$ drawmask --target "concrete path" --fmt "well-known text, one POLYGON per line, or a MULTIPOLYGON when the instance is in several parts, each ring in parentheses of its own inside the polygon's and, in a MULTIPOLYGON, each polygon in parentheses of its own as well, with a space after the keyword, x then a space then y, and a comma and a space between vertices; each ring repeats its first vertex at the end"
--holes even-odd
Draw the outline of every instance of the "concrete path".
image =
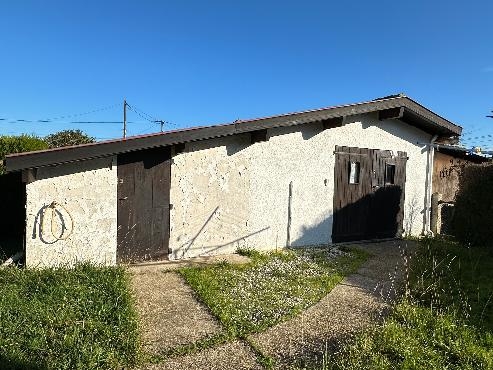
MULTIPOLYGON (((342 340, 371 323, 380 320, 385 316, 388 304, 396 294, 396 282, 402 278, 405 272, 404 261, 405 251, 414 248, 415 243, 407 241, 389 241, 380 243, 360 244, 356 246, 366 250, 373 255, 356 273, 347 277, 319 302, 301 314, 288 321, 275 326, 262 333, 248 337, 262 353, 273 358, 278 369, 289 369, 317 363, 327 351, 331 351, 342 340)), ((181 277, 171 270, 186 265, 190 265, 193 261, 175 263, 147 264, 130 268, 133 278, 133 286, 142 320, 145 349, 155 354, 184 345, 193 343, 210 335, 221 333, 222 328, 205 306, 196 301, 192 291, 181 277)), ((192 354, 168 359, 161 364, 144 367, 151 370, 164 369, 260 369, 253 351, 248 345, 240 341, 234 341, 192 354)), ((235 262, 248 262, 243 257, 237 256, 219 258, 235 262)), ((198 263, 215 263, 218 259, 208 259, 198 263)))
MULTIPOLYGON (((192 290, 175 270, 187 266, 197 266, 214 263, 225 260, 231 263, 248 263, 249 258, 237 255, 202 257, 183 261, 157 262, 146 263, 130 266, 129 271, 132 277, 132 290, 137 301, 137 305, 141 322, 144 350, 149 353, 158 355, 166 351, 194 343, 209 336, 219 333, 224 329, 204 305, 197 301, 192 290)), ((148 370, 158 370, 226 369, 253 370, 262 368, 256 361, 255 355, 248 345, 239 341, 231 342, 188 355, 171 358, 158 364, 150 364, 141 368, 148 370)))
POLYGON ((132 289, 137 301, 137 306, 143 331, 142 336, 144 348, 148 353, 159 354, 177 347, 193 343, 210 335, 219 333, 222 329, 220 325, 207 308, 196 300, 192 290, 185 282, 183 278, 174 272, 164 272, 158 271, 141 273, 133 269, 132 274, 132 289))
POLYGON ((411 242, 403 241, 392 241, 387 242, 357 245, 374 255, 356 273, 347 277, 326 296, 321 301, 299 315, 288 321, 275 326, 260 334, 252 335, 249 339, 253 341, 263 353, 275 359, 277 368, 284 369, 320 362, 326 352, 334 349, 340 341, 371 323, 382 319, 390 301, 396 294, 395 282, 402 277, 404 259, 402 255, 403 249, 412 247, 411 242))
POLYGON ((146 370, 198 370, 202 369, 219 370, 260 370, 264 368, 256 362, 256 358, 248 345, 240 341, 234 341, 220 346, 207 349, 201 352, 169 359, 159 364, 149 366, 144 368, 146 370))

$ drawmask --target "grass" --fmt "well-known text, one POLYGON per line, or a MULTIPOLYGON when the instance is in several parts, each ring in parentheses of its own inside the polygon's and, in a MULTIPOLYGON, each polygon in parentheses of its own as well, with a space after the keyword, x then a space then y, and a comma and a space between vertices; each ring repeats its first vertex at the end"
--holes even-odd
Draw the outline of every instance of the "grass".
POLYGON ((471 248, 463 246, 450 239, 425 239, 420 244, 416 256, 411 262, 410 278, 408 282, 407 293, 395 306, 393 312, 382 326, 374 327, 368 331, 360 334, 351 342, 343 345, 341 352, 326 359, 320 367, 324 369, 493 369, 493 303, 491 298, 493 293, 493 254, 491 248, 471 248))
POLYGON ((137 317, 128 288, 128 277, 123 268, 98 268, 87 265, 81 265, 72 270, 62 269, 32 270, 12 268, 0 269, 0 364, 2 369, 109 369, 132 365, 136 362, 138 355, 138 336, 137 317))
POLYGON ((346 275, 356 270, 366 258, 367 254, 359 250, 347 250, 339 255, 335 255, 334 249, 312 249, 308 248, 281 252, 261 253, 251 250, 244 250, 239 252, 250 256, 252 262, 242 265, 230 264, 225 262, 205 267, 190 267, 181 269, 180 272, 199 297, 210 309, 233 337, 245 338, 248 334, 261 331, 291 317, 317 302, 329 292, 346 275))
POLYGON ((424 240, 414 263, 410 282, 414 298, 426 306, 439 309, 446 307, 450 307, 461 312, 468 322, 476 326, 493 332, 493 247, 474 247, 464 246, 450 239, 437 238, 424 240))

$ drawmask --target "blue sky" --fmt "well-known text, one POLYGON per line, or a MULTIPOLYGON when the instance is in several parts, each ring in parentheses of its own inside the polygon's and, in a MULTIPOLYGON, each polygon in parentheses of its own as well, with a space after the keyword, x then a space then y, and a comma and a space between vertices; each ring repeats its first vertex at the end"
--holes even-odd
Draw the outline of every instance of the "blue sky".
MULTIPOLYGON (((493 147, 493 119, 484 117, 493 109, 493 1, 337 1, 89 1, 4 1, 0 2, 0 119, 0 134, 34 133, 42 136, 66 128, 79 128, 98 138, 121 137, 121 124, 69 123, 75 121, 121 121, 123 97, 133 106, 155 118, 173 122, 167 128, 203 125, 367 100, 401 91, 439 114, 463 126, 466 144, 493 147), (15 122, 21 120, 53 119, 50 123, 15 122), (77 115, 101 109, 93 114, 77 115)), ((128 111, 129 135, 159 131, 159 125, 147 121, 133 111, 128 111)))

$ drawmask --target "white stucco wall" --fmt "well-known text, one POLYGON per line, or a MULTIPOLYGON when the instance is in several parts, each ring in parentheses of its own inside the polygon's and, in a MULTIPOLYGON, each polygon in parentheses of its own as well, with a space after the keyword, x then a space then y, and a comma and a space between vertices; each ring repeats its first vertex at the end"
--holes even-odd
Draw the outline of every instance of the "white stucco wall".
POLYGON ((84 161, 37 169, 36 181, 26 184, 26 266, 33 267, 69 266, 85 261, 100 265, 114 265, 116 261, 117 233, 117 174, 116 157, 84 161), (61 213, 55 213, 52 235, 51 217, 51 211, 48 207, 54 201, 64 206, 55 208, 61 213), (66 237, 72 229, 72 234, 65 240, 59 240, 53 236, 66 237), (65 223, 65 229, 62 235, 61 222, 65 223))
POLYGON ((251 144, 249 134, 239 135, 186 144, 185 152, 173 157, 171 187, 171 223, 170 246, 173 251, 172 258, 177 258, 233 252, 236 248, 244 246, 262 249, 283 248, 286 244, 287 237, 289 182, 293 184, 290 237, 291 245, 311 245, 331 242, 334 183, 335 145, 408 152, 408 159, 406 171, 404 229, 408 234, 417 235, 422 233, 427 155, 426 147, 416 144, 429 141, 431 136, 416 128, 396 120, 378 121, 376 114, 351 117, 343 127, 322 130, 322 124, 311 124, 268 130, 268 141, 251 144))
MULTIPOLYGON (((268 130, 268 141, 250 144, 250 134, 187 143, 183 153, 175 155, 172 159, 170 201, 173 205, 170 214, 170 237, 171 259, 234 252, 239 246, 260 249, 285 248, 287 240, 289 184, 293 187, 291 210, 290 244, 295 246, 331 243, 334 185, 335 145, 408 152, 406 174, 404 228, 408 234, 419 235, 423 229, 427 152, 425 146, 417 144, 430 141, 431 135, 397 120, 378 121, 376 114, 351 117, 342 127, 324 130, 321 124, 309 124, 268 130)), ((107 265, 116 264, 117 234, 117 164, 113 157, 37 169, 36 180, 26 185, 26 263, 28 267, 42 267, 68 265, 84 261, 107 265), (58 240, 51 235, 51 209, 46 209, 54 200, 68 210, 73 220, 73 233, 65 240, 58 240), (45 217, 44 228, 40 227, 43 213, 45 217)), ((64 235, 72 229, 70 217, 60 208, 62 215, 55 218, 55 235, 61 235, 60 220, 64 220, 66 227, 64 235)))

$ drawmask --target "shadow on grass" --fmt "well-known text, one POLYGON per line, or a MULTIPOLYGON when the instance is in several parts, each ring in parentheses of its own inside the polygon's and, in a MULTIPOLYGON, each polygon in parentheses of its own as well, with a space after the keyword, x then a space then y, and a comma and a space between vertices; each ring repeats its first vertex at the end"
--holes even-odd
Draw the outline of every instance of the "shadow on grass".
POLYGON ((0 368, 4 370, 46 370, 49 368, 46 363, 32 360, 23 360, 16 358, 10 358, 1 354, 0 355, 0 368))

